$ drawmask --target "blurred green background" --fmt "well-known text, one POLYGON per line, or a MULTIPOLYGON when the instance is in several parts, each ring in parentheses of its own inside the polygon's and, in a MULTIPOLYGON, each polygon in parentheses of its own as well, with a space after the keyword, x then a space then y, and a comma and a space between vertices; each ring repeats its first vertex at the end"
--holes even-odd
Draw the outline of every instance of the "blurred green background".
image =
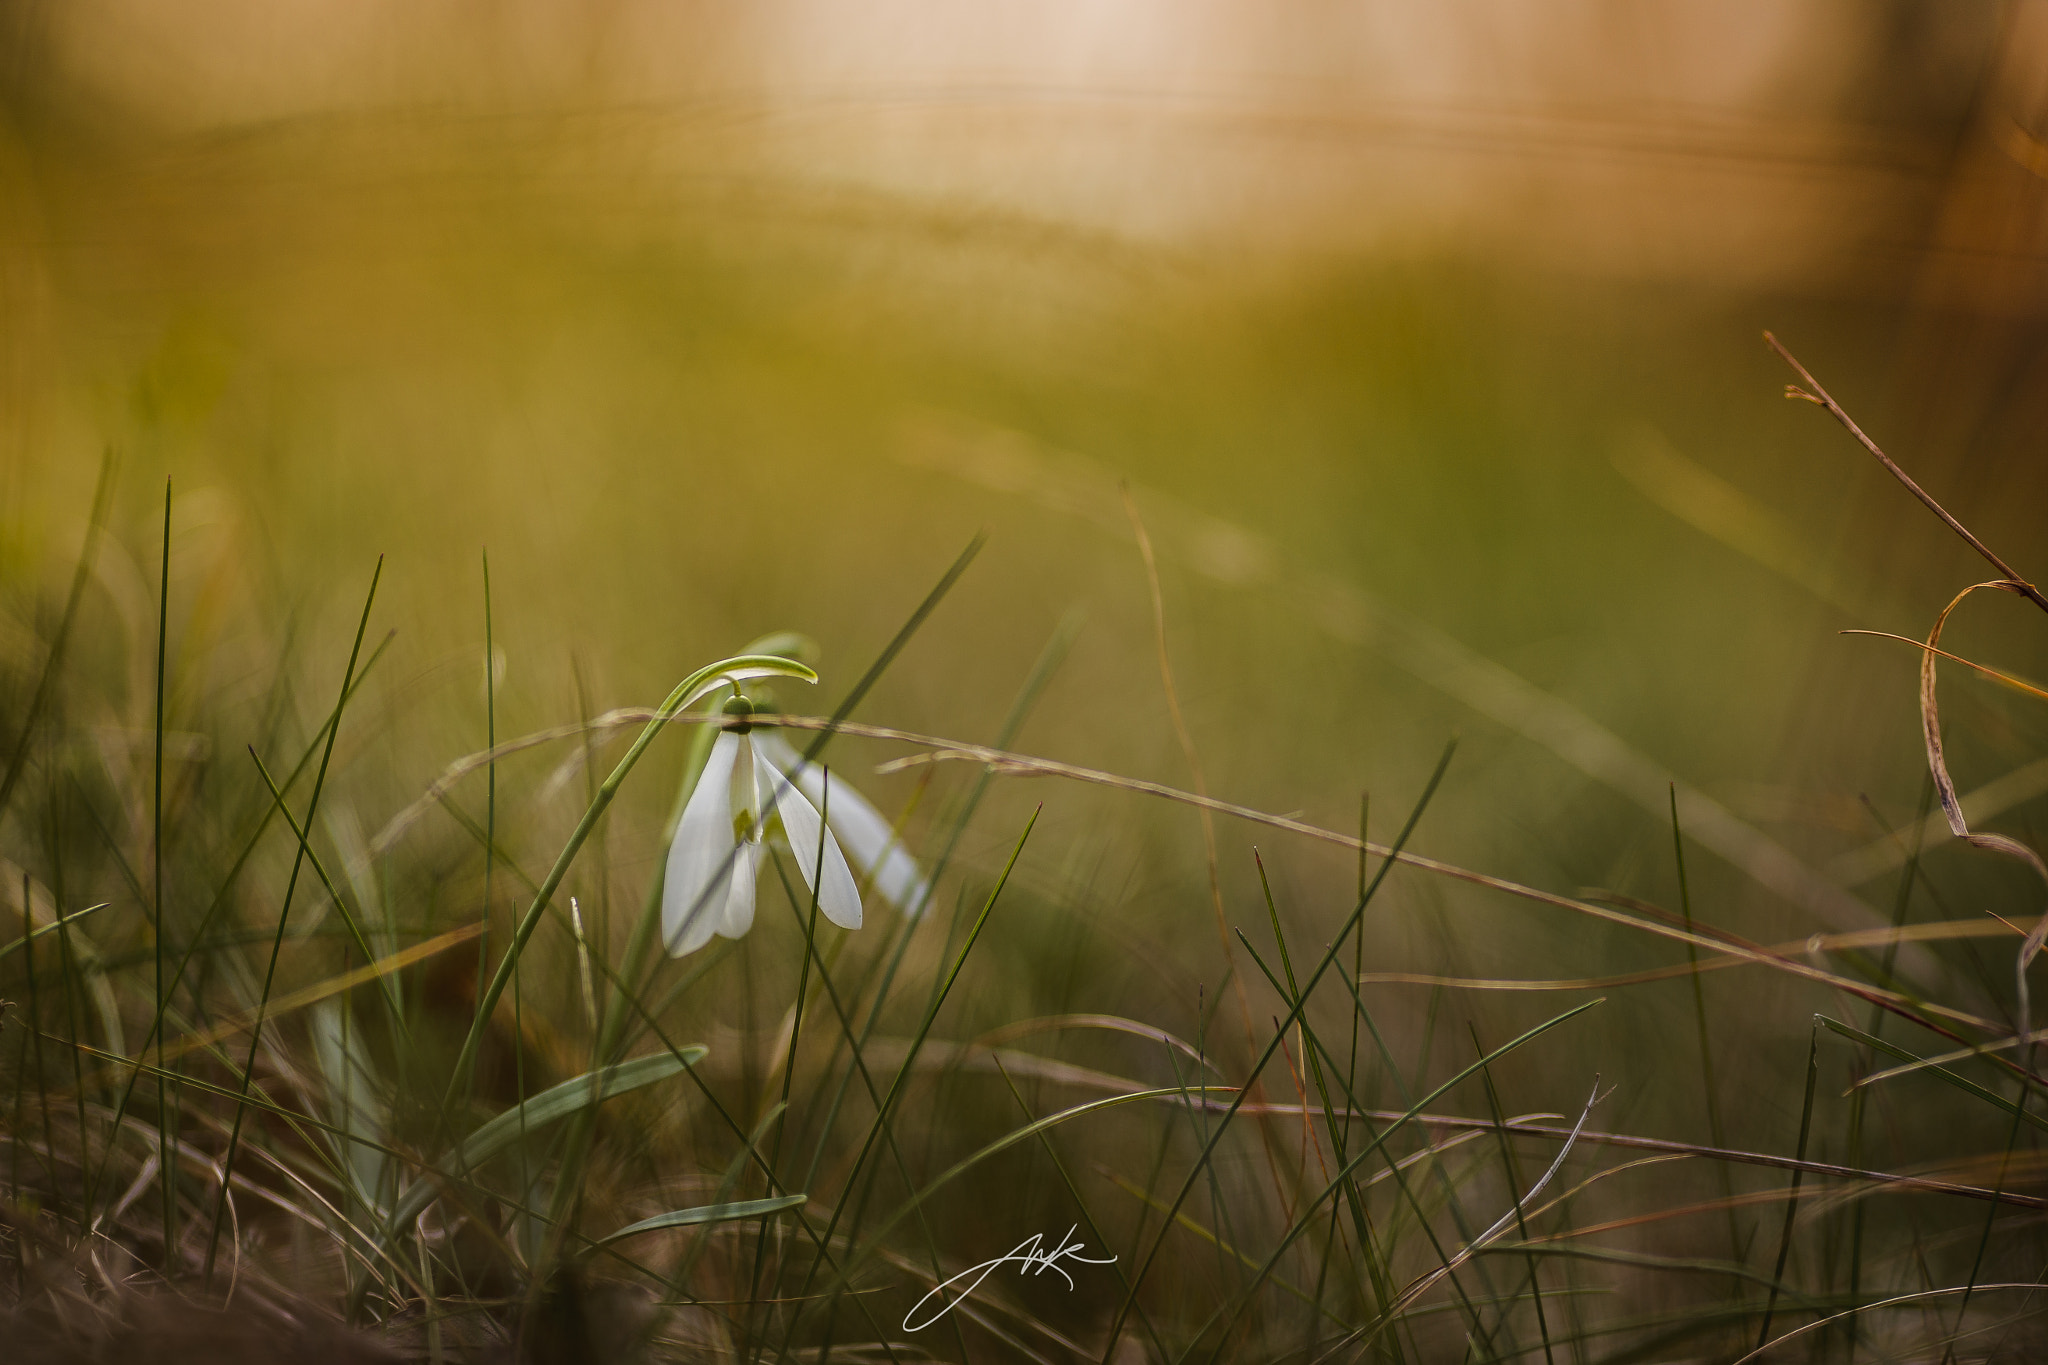
MULTIPOLYGON (((2024 573, 2043 564, 2048 71, 2036 8, 1987 4, 1468 5, 1356 14, 1313 5, 934 7, 476 6, 35 5, 9 5, 0 144, 0 495, 9 707, 20 713, 79 546, 103 452, 118 455, 117 498, 62 703, 116 766, 146 759, 161 489, 172 478, 170 726, 210 737, 193 782, 262 730, 280 668, 307 729, 333 687, 375 561, 386 556, 373 633, 397 632, 341 754, 334 807, 367 836, 484 736, 482 553, 493 570, 501 737, 660 697, 682 673, 771 629, 802 629, 823 643, 826 710, 977 530, 989 547, 857 718, 985 742, 1060 620, 1085 612, 1075 647, 1017 741, 1025 751, 1183 786, 1192 780, 1164 707, 1148 592, 1120 484, 1159 544, 1168 649, 1209 790, 1228 800, 1350 829, 1365 791, 1384 838, 1454 734, 1463 745, 1416 849, 1556 891, 1599 886, 1675 905, 1667 780, 1841 891, 1788 897, 1705 847, 1693 850, 1694 913, 1768 943, 1888 915, 1896 881, 1873 842, 1913 818, 1922 781, 1911 649, 1841 628, 1922 634, 1953 591, 1990 575, 1817 410, 1781 398, 1789 374, 1759 339, 1772 328, 1898 459, 2024 573)), ((1080 1002, 1192 1029, 1194 987, 1221 972, 1194 816, 1118 792, 1007 780, 965 851, 971 866, 998 860, 1034 802, 1047 808, 1025 876, 1076 949, 1101 955, 1080 1002)), ((1563 978, 1675 961, 1675 947, 1409 875, 1372 926, 1376 969, 1563 978)), ((1956 671, 1944 683, 1961 787, 2021 772, 1992 827, 2038 831, 2043 709, 1956 671)), ((1263 925, 1250 844, 1264 849, 1287 915, 1312 940, 1349 906, 1342 853, 1223 823, 1220 872, 1231 922, 1263 925)), ((1689 1080, 1656 1091, 1653 1039, 1690 1023, 1678 984, 1621 995, 1572 1065, 1624 1083, 1621 1115, 1694 1117, 1689 1080)), ((1811 994, 1751 972, 1707 986, 1762 1078, 1800 1064, 1811 994)), ((655 868, 684 744, 623 802, 602 865, 632 897, 655 868)), ((1960 613, 1951 646, 2023 674, 2048 676, 2048 647, 2024 603, 2004 598, 1960 613)), ((505 765, 506 820, 537 867, 573 813, 551 752, 505 765)), ((2031 914, 2024 874, 1946 848, 1931 856, 1957 907, 2031 914)), ((469 845, 430 818, 399 855, 445 871, 469 845)), ((1782 1145, 1792 1082, 1731 1120, 1782 1145)), ((1418 1037, 1426 991, 1389 987, 1390 1028, 1418 1037)), ((1458 1010, 1521 1017, 1552 1002, 1456 996, 1458 1010)), ((901 774, 863 783, 895 810, 916 784, 901 774)), ((903 750, 848 740, 840 761, 882 762, 903 750)))

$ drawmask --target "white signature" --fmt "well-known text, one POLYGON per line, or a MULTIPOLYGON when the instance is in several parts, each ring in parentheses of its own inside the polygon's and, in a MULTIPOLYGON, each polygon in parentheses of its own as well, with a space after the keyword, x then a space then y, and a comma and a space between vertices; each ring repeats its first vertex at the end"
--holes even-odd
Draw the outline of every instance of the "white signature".
POLYGON ((937 1321, 972 1294, 982 1281, 997 1268, 1006 1264, 1018 1264, 1021 1274, 1039 1275, 1050 1269, 1064 1280, 1069 1290, 1075 1288, 1073 1279, 1060 1264, 1061 1260, 1083 1264, 1105 1265, 1114 1263, 1118 1257, 1092 1258, 1082 1254, 1086 1244, 1068 1241, 1077 1229, 1076 1223, 1050 1252, 1043 1250, 1044 1234, 1034 1234, 1003 1255, 970 1268, 940 1283, 920 1299, 903 1321, 905 1332, 919 1331, 937 1321), (944 1292, 963 1281, 967 1281, 952 1298, 943 1302, 920 1321, 918 1316, 934 1298, 944 1298, 944 1292))

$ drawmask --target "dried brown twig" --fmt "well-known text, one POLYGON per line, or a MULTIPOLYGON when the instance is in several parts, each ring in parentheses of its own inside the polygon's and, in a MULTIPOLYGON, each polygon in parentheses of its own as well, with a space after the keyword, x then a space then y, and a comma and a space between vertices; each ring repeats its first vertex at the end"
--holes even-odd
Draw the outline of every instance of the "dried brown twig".
POLYGON ((2043 610, 2048 612, 2048 598, 1945 509, 1875 443, 1813 377, 1809 370, 1783 346, 1771 332, 1764 331, 1765 342, 1801 377, 1802 385, 1786 385, 1786 396, 1810 402, 1825 409, 1871 454, 1920 501, 1999 571, 2018 593, 2027 597, 2043 610))
MULTIPOLYGON (((1955 836, 1975 846, 2024 861, 2048 884, 2048 864, 2030 847, 2007 836, 1970 830, 1945 760, 1936 695, 1937 646, 1949 615, 1972 593, 1985 588, 2017 593, 2027 591, 2027 586, 2012 580, 2000 580, 1966 587, 1941 611, 1925 643, 1920 674, 1920 703, 1928 765, 1939 801, 1955 836)), ((2020 947, 2016 967, 2018 1002, 2017 1036, 2024 1041, 2031 1036, 2028 970, 2048 939, 2048 913, 2044 913, 2020 947)))
MULTIPOLYGON (((1920 673, 1920 705, 1928 767, 1941 806, 1954 836, 1972 845, 2025 862, 2047 883, 2048 865, 2032 848, 2008 836, 1970 830, 1945 759, 1936 694, 1937 657, 1954 657, 1937 648, 1948 617, 1969 595, 1986 588, 2024 596, 2048 612, 2048 598, 1936 501, 1893 461, 1857 424, 1770 331, 1763 332, 1767 344, 1796 371, 1805 385, 1787 385, 1785 396, 1811 402, 1824 408, 1913 494, 2003 575, 2002 579, 1966 587, 1941 611, 1924 645, 1920 673)), ((2048 912, 2044 914, 2020 946, 2016 961, 2018 1024, 2014 1036, 2023 1042, 2031 1038, 2029 968, 2048 941, 2048 912)))
MULTIPOLYGON (((1840 990, 1883 1008, 1953 1041, 1965 1041, 1935 1020, 1939 1016, 1987 1034, 2003 1034, 2002 1027, 1970 1013, 1850 980, 1789 957, 1774 956, 1757 947, 1625 913, 1591 901, 1561 895, 1307 823, 1160 784, 1032 756, 899 729, 823 717, 767 713, 751 719, 753 724, 842 734, 912 744, 923 751, 878 766, 882 772, 946 761, 974 763, 1004 776, 1056 778, 1160 798, 1378 857, 1529 901, 1624 925, 1655 936, 1720 952, 1740 953, 1763 965, 1840 990)), ((484 767, 489 761, 570 736, 645 723, 658 713, 648 708, 618 708, 586 722, 533 733, 451 762, 422 796, 391 819, 370 844, 379 854, 391 847, 463 777, 484 767)), ((713 724, 721 719, 713 713, 686 713, 668 717, 670 724, 713 724)))

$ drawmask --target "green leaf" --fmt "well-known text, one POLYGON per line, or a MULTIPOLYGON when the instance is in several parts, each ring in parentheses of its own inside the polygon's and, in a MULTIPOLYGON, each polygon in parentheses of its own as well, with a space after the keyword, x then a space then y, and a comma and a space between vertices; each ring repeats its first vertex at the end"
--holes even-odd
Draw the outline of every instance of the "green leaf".
MULTIPOLYGON (((58 934, 62 930, 75 926, 79 920, 99 910, 107 908, 110 902, 102 902, 64 915, 32 930, 0 947, 0 960, 3 960, 33 941, 38 941, 47 936, 58 934)), ((28 910, 25 905, 23 912, 24 922, 28 922, 28 910)))
POLYGON ((2028 1122, 2037 1128, 2048 1131, 2048 1122, 2030 1111, 1945 1067, 1939 1066, 1912 1052, 1825 1015, 1815 1015, 1816 1019, 1829 1030, 1903 1062, 1914 1064, 1914 1071, 1930 1074, 1969 1094, 2028 1122))
MULTIPOLYGON (((667 1079, 702 1059, 708 1050, 699 1045, 637 1058, 562 1082, 483 1123, 465 1139, 447 1170, 459 1174, 477 1167, 517 1140, 519 1136, 609 1098, 667 1079)), ((412 1183, 394 1211, 391 1226, 395 1232, 410 1223, 433 1201, 438 1184, 431 1176, 412 1183)))
POLYGON ((522 1131, 537 1128, 604 1099, 663 1080, 698 1062, 706 1053, 705 1047, 697 1046, 637 1058, 565 1081, 527 1099, 523 1104, 500 1113, 473 1131, 460 1147, 453 1164, 456 1170, 473 1169, 515 1141, 522 1131))
POLYGON ((601 1247, 628 1237, 669 1228, 753 1218, 800 1206, 807 1201, 808 1195, 799 1193, 773 1198, 709 1205, 667 1212, 631 1224, 594 1241, 592 1247, 601 1247))

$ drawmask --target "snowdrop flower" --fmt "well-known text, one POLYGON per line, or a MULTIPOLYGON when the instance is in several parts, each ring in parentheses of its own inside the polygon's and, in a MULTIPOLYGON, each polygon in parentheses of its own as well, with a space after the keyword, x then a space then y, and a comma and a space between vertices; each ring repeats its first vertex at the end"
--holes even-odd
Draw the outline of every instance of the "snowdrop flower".
POLYGON ((929 894, 929 882, 917 860, 907 851, 891 823, 852 787, 833 778, 828 785, 826 769, 814 763, 806 763, 792 745, 773 729, 757 731, 754 737, 755 753, 792 781, 804 797, 821 810, 849 860, 864 882, 904 913, 914 916, 922 912, 929 894))
POLYGON ((777 733, 749 725, 745 718, 762 709, 736 693, 721 709, 726 717, 676 829, 666 868, 663 895, 663 940, 671 956, 681 956, 700 949, 714 933, 737 939, 751 927, 764 841, 772 832, 787 844, 825 919, 845 929, 858 929, 863 921, 860 891, 840 839, 884 896, 907 909, 920 908, 927 889, 924 875, 878 811, 815 764, 807 764, 777 733))

